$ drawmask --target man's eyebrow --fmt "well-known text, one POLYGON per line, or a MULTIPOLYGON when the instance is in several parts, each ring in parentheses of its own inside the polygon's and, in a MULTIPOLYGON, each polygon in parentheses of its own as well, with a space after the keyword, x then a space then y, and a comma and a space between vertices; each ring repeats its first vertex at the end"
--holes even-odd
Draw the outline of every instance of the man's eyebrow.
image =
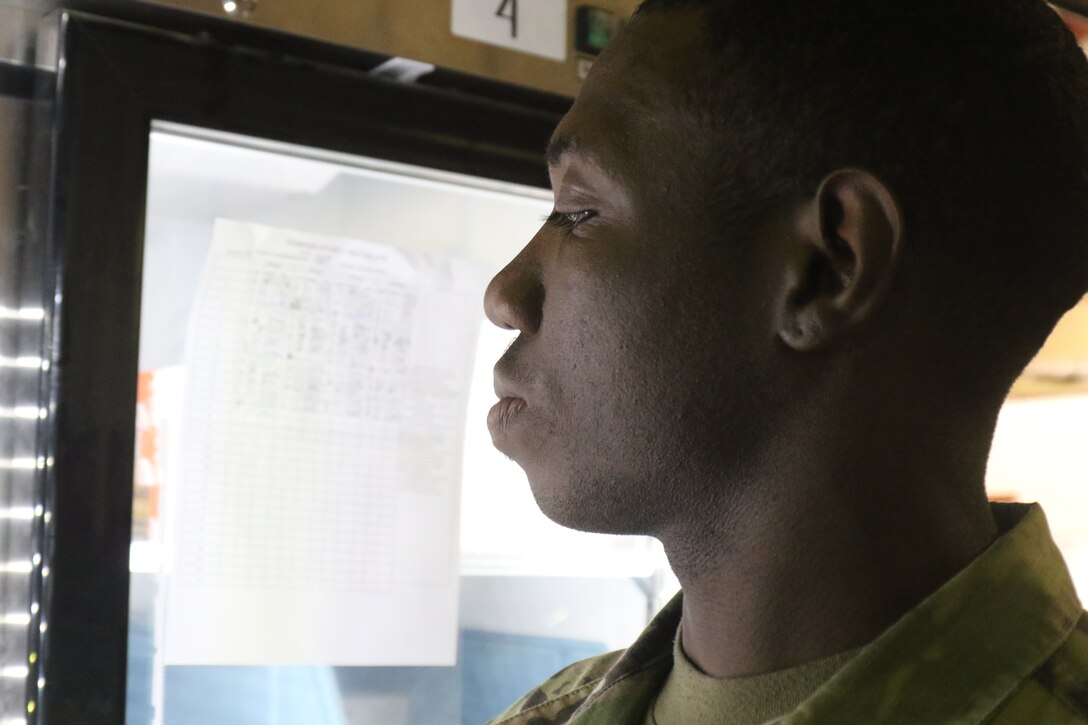
POLYGON ((576 139, 573 136, 564 134, 551 139, 545 152, 545 159, 548 166, 553 167, 558 166, 561 162, 564 155, 574 150, 577 145, 576 139))
POLYGON ((558 166, 566 155, 576 153, 582 158, 587 160, 611 177, 616 178, 613 168, 601 154, 581 142, 578 137, 572 134, 563 134, 552 138, 545 152, 545 158, 547 165, 551 168, 558 166))

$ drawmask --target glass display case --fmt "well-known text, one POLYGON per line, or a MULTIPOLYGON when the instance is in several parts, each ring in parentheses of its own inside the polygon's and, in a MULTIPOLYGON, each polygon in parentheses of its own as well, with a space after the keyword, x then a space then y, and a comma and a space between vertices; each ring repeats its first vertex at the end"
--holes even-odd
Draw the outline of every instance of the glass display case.
POLYGON ((575 659, 626 645, 674 588, 658 544, 647 538, 600 537, 563 530, 539 514, 520 469, 492 450, 483 419, 493 400, 490 368, 512 338, 484 322, 481 297, 487 281, 531 237, 552 205, 541 154, 569 99, 447 76, 440 86, 389 75, 387 58, 293 42, 251 29, 186 34, 66 12, 59 17, 52 121, 46 126, 49 190, 34 197, 31 215, 50 238, 49 273, 57 294, 32 323, 55 332, 32 377, 43 382, 46 418, 28 421, 45 432, 33 463, 31 507, 10 507, 40 527, 41 598, 30 591, 43 624, 38 660, 19 669, 30 723, 451 723, 482 723, 539 681, 575 659))
MULTIPOLYGON (((46 330, 46 312, 43 308, 44 262, 40 250, 27 243, 25 223, 27 207, 27 151, 19 141, 27 137, 34 113, 30 99, 35 74, 29 68, 0 62, 0 724, 21 723, 34 712, 33 695, 38 677, 39 639, 45 627, 40 604, 43 580, 49 572, 42 555, 43 528, 46 518, 42 502, 42 473, 47 462, 42 448, 49 425, 49 411, 42 385, 49 372, 46 330)), ((0 24, 16 29, 27 27, 27 13, 12 12, 0 7, 0 24)), ((13 50, 5 44, 4 53, 13 50)))

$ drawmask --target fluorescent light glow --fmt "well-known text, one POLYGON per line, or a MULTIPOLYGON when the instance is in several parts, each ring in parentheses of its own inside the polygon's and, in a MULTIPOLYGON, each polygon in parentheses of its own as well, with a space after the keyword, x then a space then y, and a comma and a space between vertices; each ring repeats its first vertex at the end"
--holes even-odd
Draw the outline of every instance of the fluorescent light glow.
POLYGON ((33 570, 33 564, 29 561, 11 561, 0 563, 0 573, 9 574, 30 574, 33 570))
POLYGON ((19 612, 17 613, 11 613, 0 615, 0 625, 9 626, 28 626, 31 622, 31 616, 27 613, 19 612))
POLYGON ((37 509, 29 507, 12 507, 14 508, 0 509, 0 520, 14 520, 29 521, 34 519, 36 514, 41 515, 37 512, 41 507, 37 509))
POLYGON ((0 408, 0 419, 17 419, 30 420, 45 419, 48 415, 47 409, 27 406, 12 408, 0 408))
POLYGON ((46 465, 46 458, 15 458, 13 459, 0 459, 0 470, 32 470, 44 468, 46 465))
POLYGON ((223 3, 223 7, 226 12, 231 13, 235 12, 238 8, 237 3, 232 0, 227 0, 223 3))
POLYGON ((40 308, 24 308, 16 309, 0 307, 0 319, 13 320, 22 320, 39 321, 44 319, 45 315, 45 311, 40 308))
POLYGON ((28 677, 29 673, 29 669, 25 666, 4 666, 0 671, 0 677, 16 679, 24 679, 28 677))
POLYGON ((14 358, 0 357, 0 367, 27 369, 40 369, 47 370, 49 365, 47 361, 37 357, 24 357, 14 358))

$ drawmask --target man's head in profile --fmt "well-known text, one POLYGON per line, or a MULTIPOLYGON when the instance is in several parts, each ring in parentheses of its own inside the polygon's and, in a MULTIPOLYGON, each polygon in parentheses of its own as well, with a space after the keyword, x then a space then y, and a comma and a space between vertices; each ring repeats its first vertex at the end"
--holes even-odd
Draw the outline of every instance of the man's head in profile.
POLYGON ((650 534, 661 539, 683 587, 683 652, 704 674, 720 680, 782 671, 840 653, 867 653, 882 634, 999 543, 1026 513, 991 511, 984 489, 986 459, 998 411, 1012 383, 1064 312, 1088 291, 1088 67, 1071 34, 1040 0, 649 0, 600 58, 546 152, 556 208, 539 232, 491 283, 484 304, 493 323, 521 333, 495 368, 499 402, 488 419, 496 446, 524 467, 541 510, 563 525, 597 532, 650 534))

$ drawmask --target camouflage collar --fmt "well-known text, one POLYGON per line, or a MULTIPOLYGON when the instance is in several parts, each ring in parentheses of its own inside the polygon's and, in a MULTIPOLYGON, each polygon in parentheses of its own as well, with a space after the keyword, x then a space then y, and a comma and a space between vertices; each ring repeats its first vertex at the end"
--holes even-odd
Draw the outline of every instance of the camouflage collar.
POLYGON ((1034 671, 1053 654, 1072 632, 1082 611, 1065 564, 1050 534, 1044 513, 1037 504, 993 504, 998 521, 1018 521, 973 562, 874 641, 795 712, 780 721, 781 725, 800 725, 809 723, 894 722, 898 725, 976 724, 982 722, 1034 671))
MULTIPOLYGON (((818 723, 895 723, 899 725, 977 725, 987 721, 1033 673, 1048 669, 1042 666, 1070 638, 1082 609, 1061 556, 1052 540, 1042 509, 1038 505, 994 504, 995 517, 1009 527, 984 553, 870 644, 793 712, 778 721, 777 725, 812 725, 818 723)), ((677 595, 655 618, 629 650, 577 663, 560 672, 492 723, 501 725, 643 725, 648 705, 657 694, 672 665, 672 648, 682 609, 682 595, 677 595)), ((1080 656, 1063 665, 1076 679, 1083 675, 1080 656)), ((1079 710, 1088 698, 1077 695, 1063 699, 1079 710)), ((1009 722, 1044 722, 1033 717, 1009 722)))

